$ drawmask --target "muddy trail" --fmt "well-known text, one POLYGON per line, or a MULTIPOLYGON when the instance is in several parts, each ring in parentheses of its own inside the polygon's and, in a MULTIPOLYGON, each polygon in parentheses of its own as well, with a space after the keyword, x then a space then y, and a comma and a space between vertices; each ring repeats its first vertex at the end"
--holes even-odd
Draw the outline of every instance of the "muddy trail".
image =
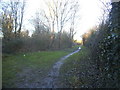
POLYGON ((40 73, 42 72, 38 72, 41 70, 33 70, 29 68, 24 69, 23 72, 18 75, 19 78, 23 78, 23 77, 26 79, 22 79, 21 83, 18 78, 18 81, 14 81, 16 82, 16 87, 19 88, 60 88, 63 86, 59 83, 61 83, 59 80, 60 76, 59 75, 59 71, 61 66, 64 62, 64 60, 65 60, 72 55, 78 52, 79 52, 80 49, 77 50, 61 58, 56 62, 48 73, 45 78, 40 79, 40 77, 44 77, 39 74, 40 73))
POLYGON ((52 68, 48 74, 49 75, 45 78, 44 79, 42 83, 42 87, 40 88, 60 88, 63 86, 61 86, 59 81, 58 80, 60 76, 59 77, 59 72, 61 65, 65 62, 62 62, 72 55, 80 51, 78 50, 75 51, 63 57, 59 60, 57 60, 59 61, 55 63, 52 68))

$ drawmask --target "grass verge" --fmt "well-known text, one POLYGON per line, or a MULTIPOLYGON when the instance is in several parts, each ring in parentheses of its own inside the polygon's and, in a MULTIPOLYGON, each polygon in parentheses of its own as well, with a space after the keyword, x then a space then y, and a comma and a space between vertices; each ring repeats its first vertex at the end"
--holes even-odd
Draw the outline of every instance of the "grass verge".
POLYGON ((65 61, 60 70, 60 76, 62 76, 61 78, 61 82, 65 82, 63 83, 63 87, 68 88, 76 88, 74 87, 78 88, 82 86, 82 85, 86 85, 89 84, 89 78, 86 76, 84 75, 88 75, 85 73, 87 73, 87 69, 89 68, 91 64, 89 54, 90 56, 90 52, 89 49, 83 46, 82 45, 82 49, 77 53, 71 56, 66 60, 65 61))
POLYGON ((68 52, 60 51, 53 51, 55 52, 50 51, 48 52, 43 52, 27 53, 23 54, 11 55, 7 55, 7 57, 3 58, 2 67, 3 65, 2 69, 3 73, 2 71, 3 76, 2 80, 3 84, 3 87, 14 87, 14 86, 16 82, 14 82, 17 78, 18 80, 21 79, 25 79, 25 77, 20 78, 16 76, 18 75, 17 74, 23 73, 22 72, 23 70, 27 68, 32 69, 33 72, 30 73, 34 73, 35 70, 41 71, 42 72, 41 76, 42 75, 41 77, 45 75, 46 73, 47 75, 47 73, 52 66, 59 58, 68 54, 68 52))
POLYGON ((79 47, 77 46, 73 47, 74 48, 58 51, 44 51, 40 52, 26 53, 21 53, 12 55, 8 54, 9 55, 4 55, 2 61, 2 82, 3 88, 9 88, 13 87, 12 88, 20 86, 22 87, 22 84, 25 84, 29 82, 33 83, 33 81, 38 80, 40 80, 46 76, 48 72, 52 67, 54 63, 62 57, 68 54, 72 51, 77 49, 79 47), (36 76, 37 75, 39 76, 36 76))

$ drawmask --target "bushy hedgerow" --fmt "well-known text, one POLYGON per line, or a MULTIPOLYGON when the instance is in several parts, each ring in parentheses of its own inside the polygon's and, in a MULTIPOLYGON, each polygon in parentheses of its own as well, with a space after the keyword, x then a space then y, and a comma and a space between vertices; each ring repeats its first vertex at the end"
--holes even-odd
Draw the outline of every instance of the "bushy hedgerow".
POLYGON ((109 26, 108 28, 109 22, 107 25, 107 23, 103 25, 102 24, 102 28, 100 27, 99 26, 99 31, 96 31, 88 37, 86 42, 85 45, 86 46, 90 48, 91 50, 91 56, 93 61, 96 62, 97 66, 99 70, 100 75, 99 78, 99 83, 102 83, 102 87, 112 87, 110 88, 119 87, 120 85, 120 59, 119 61, 120 57, 120 33, 118 29, 116 30, 117 29, 110 30, 109 26))
POLYGON ((19 37, 9 38, 8 40, 3 38, 2 47, 2 52, 5 53, 10 53, 25 52, 34 52, 38 51, 53 50, 62 49, 66 48, 70 48, 72 46, 73 42, 71 38, 70 38, 68 33, 67 32, 61 33, 61 48, 59 48, 59 44, 58 40, 59 41, 58 35, 56 32, 54 39, 55 40, 51 39, 51 33, 44 32, 44 33, 39 34, 41 33, 34 34, 32 37, 27 36, 23 37, 24 36, 19 37))
POLYGON ((9 40, 4 40, 3 38, 2 43, 2 52, 5 53, 11 53, 20 52, 18 51, 22 48, 23 44, 23 41, 19 38, 15 38, 17 39, 13 38, 9 40))

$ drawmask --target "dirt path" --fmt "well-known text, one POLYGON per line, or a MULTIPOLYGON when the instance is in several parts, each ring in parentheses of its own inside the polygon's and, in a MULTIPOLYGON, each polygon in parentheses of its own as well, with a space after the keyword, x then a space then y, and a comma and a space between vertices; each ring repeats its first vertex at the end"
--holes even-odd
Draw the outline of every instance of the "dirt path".
POLYGON ((64 62, 62 62, 72 55, 80 51, 78 50, 75 51, 63 57, 57 62, 53 65, 53 67, 48 74, 48 76, 43 80, 42 84, 42 88, 60 88, 61 87, 59 81, 58 82, 59 74, 59 70, 61 66, 64 62))
POLYGON ((14 82, 16 82, 16 87, 19 88, 60 88, 61 86, 59 80, 58 80, 60 76, 59 75, 59 70, 61 66, 64 62, 62 62, 72 55, 80 51, 78 50, 75 51, 61 58, 55 63, 50 71, 49 73, 48 71, 48 75, 44 78, 42 78, 43 77, 42 74, 41 70, 33 70, 29 68, 26 68, 22 71, 23 73, 18 74, 17 78, 18 77, 23 79, 21 80, 22 79, 17 79, 19 80, 14 82), (42 79, 40 79, 41 77, 42 79))

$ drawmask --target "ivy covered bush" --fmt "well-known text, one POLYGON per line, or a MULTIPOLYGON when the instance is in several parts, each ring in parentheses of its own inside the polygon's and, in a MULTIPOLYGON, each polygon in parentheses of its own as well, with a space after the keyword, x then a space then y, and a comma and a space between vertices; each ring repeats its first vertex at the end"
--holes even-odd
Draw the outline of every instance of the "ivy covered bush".
POLYGON ((101 87, 110 88, 120 88, 120 2, 114 2, 113 4, 112 2, 112 7, 111 11, 109 15, 109 19, 105 22, 107 23, 103 23, 97 28, 97 32, 95 29, 93 34, 92 32, 86 39, 84 43, 85 46, 90 48, 91 50, 91 55, 92 59, 96 64, 99 71, 99 78, 98 80, 100 84, 101 82, 101 87))

